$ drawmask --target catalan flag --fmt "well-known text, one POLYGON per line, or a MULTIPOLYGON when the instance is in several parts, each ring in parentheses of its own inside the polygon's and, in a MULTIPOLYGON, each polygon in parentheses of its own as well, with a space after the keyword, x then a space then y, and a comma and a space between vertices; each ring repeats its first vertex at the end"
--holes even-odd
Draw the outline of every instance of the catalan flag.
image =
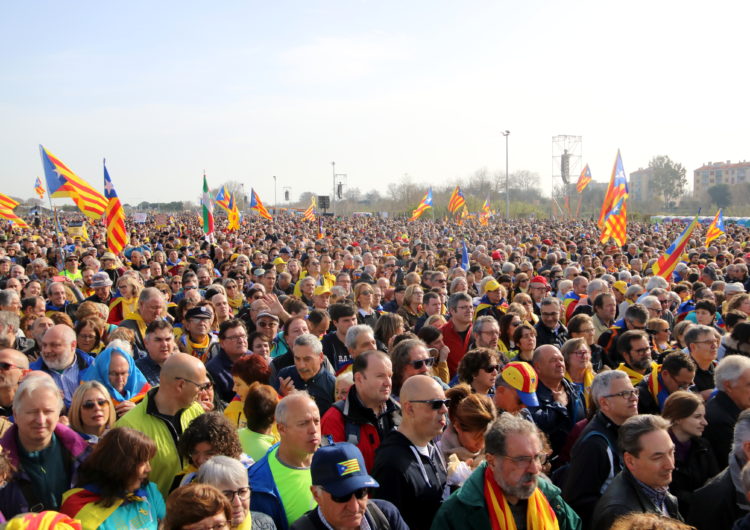
POLYGON ((576 185, 576 191, 581 194, 587 186, 592 180, 590 169, 587 163, 580 175, 576 185))
POLYGON ((345 476, 352 473, 360 472, 361 470, 358 459, 357 458, 353 458, 342 462, 337 463, 337 469, 340 476, 345 476))
POLYGON ((250 208, 256 210, 260 216, 266 219, 271 220, 273 219, 271 215, 262 203, 257 193, 251 188, 251 197, 250 208))
POLYGON ((599 228, 604 228, 604 221, 607 215, 618 201, 619 198, 624 195, 627 199, 628 193, 628 189, 626 176, 623 167, 620 151, 618 148, 617 156, 610 180, 600 212, 598 223, 599 228))
POLYGON ((36 192, 40 199, 43 199, 45 191, 40 178, 38 176, 36 179, 34 190, 36 192))
POLYGON ((464 204, 463 208, 458 218, 458 225, 462 227, 464 220, 468 218, 469 217, 469 213, 467 208, 465 204, 464 204))
POLYGON ((491 214, 490 202, 489 197, 484 201, 479 217, 480 223, 483 227, 488 225, 489 218, 491 214))
POLYGON ((107 199, 89 184, 74 173, 56 157, 40 145, 40 152, 44 169, 49 194, 51 198, 67 197, 71 198, 83 214, 93 219, 100 219, 107 208, 107 199))
POLYGON ((626 176, 623 166, 620 151, 618 150, 616 159, 607 192, 605 196, 600 215, 599 225, 602 230, 600 240, 603 244, 611 238, 620 246, 625 244, 627 237, 626 229, 627 221, 627 199, 629 195, 626 176))
POLYGON ((669 281, 676 266, 679 263, 688 243, 692 233, 698 225, 698 214, 694 219, 672 243, 663 256, 661 256, 652 268, 654 275, 660 276, 669 281))
POLYGON ((214 203, 218 205, 228 213, 230 212, 230 201, 232 197, 231 193, 226 189, 226 186, 222 186, 216 196, 214 203))
POLYGON ((303 220, 309 221, 311 222, 315 220, 315 213, 316 201, 315 196, 311 196, 311 203, 309 207, 305 211, 303 214, 303 220))
POLYGON ((16 226, 20 228, 29 228, 29 225, 22 219, 15 214, 12 209, 4 208, 0 207, 0 219, 4 219, 10 221, 16 226))
POLYGON ((711 224, 708 228, 706 234, 705 246, 708 247, 711 242, 725 234, 725 228, 723 216, 721 208, 719 209, 716 215, 711 224))
POLYGON ((459 186, 456 186, 450 197, 448 205, 448 210, 452 213, 458 212, 460 208, 466 204, 464 197, 461 191, 459 186))
POLYGON ((0 208, 5 209, 12 210, 20 204, 10 197, 4 194, 0 193, 0 208))
POLYGON ((106 165, 106 161, 103 162, 104 174, 104 190, 107 203, 105 214, 105 219, 107 235, 107 244, 109 251, 116 255, 119 254, 128 243, 128 237, 125 225, 125 213, 108 172, 106 165))
POLYGON ((210 234, 214 232, 213 202, 210 195, 205 172, 204 171, 203 180, 203 192, 201 200, 202 208, 202 215, 201 222, 204 234, 210 234))
POLYGON ((413 209, 412 215, 409 221, 414 221, 418 219, 427 209, 432 208, 432 192, 430 188, 418 205, 414 211, 413 209))

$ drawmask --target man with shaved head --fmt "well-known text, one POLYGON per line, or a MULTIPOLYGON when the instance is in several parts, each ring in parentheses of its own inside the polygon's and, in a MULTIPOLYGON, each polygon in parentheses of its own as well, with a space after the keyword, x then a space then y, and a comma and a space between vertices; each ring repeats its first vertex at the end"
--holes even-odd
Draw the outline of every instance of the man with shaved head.
POLYGON ((156 484, 164 497, 168 496, 174 476, 182 470, 183 463, 176 447, 183 432, 193 420, 204 412, 197 400, 199 391, 210 386, 203 363, 196 358, 184 353, 176 353, 165 361, 161 368, 160 385, 150 390, 142 401, 117 421, 116 427, 128 427, 141 431, 156 442, 158 450, 151 462, 150 479, 156 484))
POLYGON ((28 358, 20 351, 9 348, 0 349, 0 416, 7 417, 12 416, 12 406, 14 397, 20 380, 23 375, 29 371, 29 365, 28 358))
POLYGON ((447 470, 441 454, 433 440, 444 430, 447 420, 447 401, 442 387, 430 377, 425 375, 414 375, 405 381, 400 392, 402 419, 400 426, 386 436, 377 451, 372 476, 381 485, 374 493, 375 497, 387 500, 398 506, 407 525, 414 530, 429 529, 442 501, 447 497, 447 470))
POLYGON ((66 408, 70 405, 73 394, 81 382, 81 375, 93 361, 92 357, 84 352, 75 348, 77 343, 75 331, 70 326, 59 324, 48 329, 42 337, 41 350, 41 357, 30 365, 30 370, 39 370, 49 374, 63 393, 63 398, 66 408))

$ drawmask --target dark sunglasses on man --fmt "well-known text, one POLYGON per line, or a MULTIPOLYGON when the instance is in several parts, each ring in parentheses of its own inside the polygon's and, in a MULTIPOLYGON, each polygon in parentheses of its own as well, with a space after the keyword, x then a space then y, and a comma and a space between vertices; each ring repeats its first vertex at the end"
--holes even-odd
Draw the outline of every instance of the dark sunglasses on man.
POLYGON ((425 366, 430 367, 434 366, 435 362, 435 357, 428 357, 430 358, 411 361, 408 363, 416 370, 420 370, 425 366))

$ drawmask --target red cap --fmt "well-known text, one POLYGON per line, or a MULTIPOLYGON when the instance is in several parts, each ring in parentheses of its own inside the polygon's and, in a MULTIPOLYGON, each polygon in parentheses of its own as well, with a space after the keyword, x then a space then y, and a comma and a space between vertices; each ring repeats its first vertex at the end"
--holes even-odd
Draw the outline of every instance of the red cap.
POLYGON ((551 240, 549 239, 544 239, 543 241, 542 239, 542 243, 549 246, 553 244, 551 240))
POLYGON ((543 276, 538 275, 538 276, 533 277, 530 282, 531 283, 540 283, 547 287, 549 287, 549 285, 546 278, 543 276))
POLYGON ((492 252, 491 256, 493 260, 498 260, 502 259, 500 252, 497 250, 496 250, 492 252))

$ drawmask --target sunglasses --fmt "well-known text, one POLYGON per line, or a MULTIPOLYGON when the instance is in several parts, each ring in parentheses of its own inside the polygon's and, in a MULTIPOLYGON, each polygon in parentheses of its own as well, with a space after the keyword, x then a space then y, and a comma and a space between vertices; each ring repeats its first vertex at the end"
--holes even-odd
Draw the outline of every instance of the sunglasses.
POLYGON ((13 368, 21 368, 16 365, 10 363, 4 362, 0 362, 0 371, 5 371, 9 370, 13 368))
POLYGON ((433 410, 440 410, 443 406, 448 407, 450 400, 446 399, 445 400, 439 399, 432 399, 430 400, 411 400, 410 403, 425 403, 430 405, 433 410))
POLYGON ((498 364, 494 364, 496 365, 489 365, 485 367, 482 368, 485 372, 490 373, 494 372, 495 371, 499 371, 500 369, 500 365, 498 364))
POLYGON ((331 498, 334 502, 342 504, 348 502, 353 495, 357 500, 361 500, 369 495, 369 488, 360 488, 342 496, 335 496, 329 492, 331 498))
POLYGON ((409 361, 409 363, 414 369, 419 370, 425 366, 430 367, 434 366, 435 362, 435 358, 429 358, 425 359, 417 360, 413 361, 409 361))
POLYGON ((102 408, 110 404, 109 400, 103 399, 98 399, 96 400, 90 400, 82 403, 81 407, 86 410, 92 410, 96 406, 102 408))

